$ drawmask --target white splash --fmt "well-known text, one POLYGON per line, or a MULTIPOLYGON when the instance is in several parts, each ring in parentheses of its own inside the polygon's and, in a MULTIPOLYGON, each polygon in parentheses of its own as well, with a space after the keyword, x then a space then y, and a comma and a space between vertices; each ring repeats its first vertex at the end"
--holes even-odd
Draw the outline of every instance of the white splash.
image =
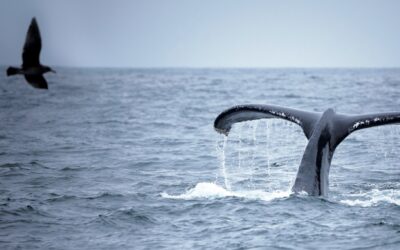
POLYGON ((356 206, 367 207, 376 206, 382 203, 389 203, 394 204, 400 206, 400 190, 385 190, 373 189, 369 191, 368 192, 348 195, 349 197, 353 199, 346 199, 340 200, 340 204, 341 203, 351 206, 356 206))
POLYGON ((202 182, 204 183, 199 183, 193 188, 187 191, 186 193, 178 195, 170 195, 164 192, 160 195, 164 198, 179 199, 185 199, 187 200, 201 198, 213 198, 226 197, 233 196, 232 192, 229 191, 221 187, 216 184, 212 183, 202 182))
POLYGON ((253 200, 258 200, 269 201, 277 199, 289 197, 291 193, 290 191, 280 191, 268 192, 261 190, 232 191, 227 190, 220 186, 214 183, 202 182, 203 183, 198 183, 195 187, 187 191, 186 193, 178 195, 170 195, 164 192, 160 195, 164 198, 175 199, 193 200, 191 199, 208 199, 230 197, 235 197, 253 200))

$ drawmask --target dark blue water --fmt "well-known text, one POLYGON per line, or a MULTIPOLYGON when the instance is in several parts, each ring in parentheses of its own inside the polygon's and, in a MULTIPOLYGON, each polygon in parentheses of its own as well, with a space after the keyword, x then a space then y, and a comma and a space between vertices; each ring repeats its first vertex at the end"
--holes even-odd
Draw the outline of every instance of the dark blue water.
POLYGON ((290 194, 290 190, 307 141, 299 127, 283 121, 273 120, 236 124, 227 139, 213 131, 213 121, 220 112, 233 105, 248 103, 271 104, 320 111, 332 107, 338 112, 354 114, 400 110, 400 69, 88 69, 57 68, 57 75, 47 75, 50 91, 33 90, 21 77, 6 78, 2 67, 0 78, 0 249, 7 249, 303 249, 346 249, 363 248, 400 249, 400 243, 400 129, 393 125, 356 131, 337 148, 331 167, 329 196, 321 198, 290 194))

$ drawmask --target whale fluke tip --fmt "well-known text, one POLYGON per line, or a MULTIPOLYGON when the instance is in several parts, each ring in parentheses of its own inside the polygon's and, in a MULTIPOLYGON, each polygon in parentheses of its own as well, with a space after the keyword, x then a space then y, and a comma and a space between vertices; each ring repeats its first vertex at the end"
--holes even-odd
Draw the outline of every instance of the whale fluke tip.
POLYGON ((214 128, 217 132, 226 136, 228 136, 230 130, 228 129, 223 129, 215 127, 214 128))
POLYGON ((224 112, 223 112, 215 119, 214 123, 214 127, 215 131, 226 136, 228 136, 229 132, 231 128, 231 124, 226 122, 223 118, 224 114, 224 112))

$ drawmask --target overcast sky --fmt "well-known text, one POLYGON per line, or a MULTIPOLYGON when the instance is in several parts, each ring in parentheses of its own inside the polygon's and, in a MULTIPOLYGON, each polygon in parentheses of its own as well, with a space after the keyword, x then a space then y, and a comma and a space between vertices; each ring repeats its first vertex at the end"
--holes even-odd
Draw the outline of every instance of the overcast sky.
POLYGON ((41 59, 44 64, 60 66, 119 67, 400 67, 400 1, 392 0, 295 0, 260 1, 252 0, 200 0, 196 1, 184 0, 145 0, 141 1, 129 0, 0 0, 0 65, 21 64, 21 52, 26 32, 32 17, 36 16, 41 32, 43 45, 41 59))

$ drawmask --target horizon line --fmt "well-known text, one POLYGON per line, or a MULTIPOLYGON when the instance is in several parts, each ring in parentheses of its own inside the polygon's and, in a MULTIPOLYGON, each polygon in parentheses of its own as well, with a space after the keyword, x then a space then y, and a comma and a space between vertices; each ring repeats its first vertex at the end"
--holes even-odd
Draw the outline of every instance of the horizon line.
MULTIPOLYGON (((51 67, 68 68, 78 68, 97 69, 101 68, 106 69, 400 69, 400 66, 82 66, 60 65, 51 65, 51 67)), ((0 67, 8 67, 12 65, 10 65, 0 64, 0 67)))

